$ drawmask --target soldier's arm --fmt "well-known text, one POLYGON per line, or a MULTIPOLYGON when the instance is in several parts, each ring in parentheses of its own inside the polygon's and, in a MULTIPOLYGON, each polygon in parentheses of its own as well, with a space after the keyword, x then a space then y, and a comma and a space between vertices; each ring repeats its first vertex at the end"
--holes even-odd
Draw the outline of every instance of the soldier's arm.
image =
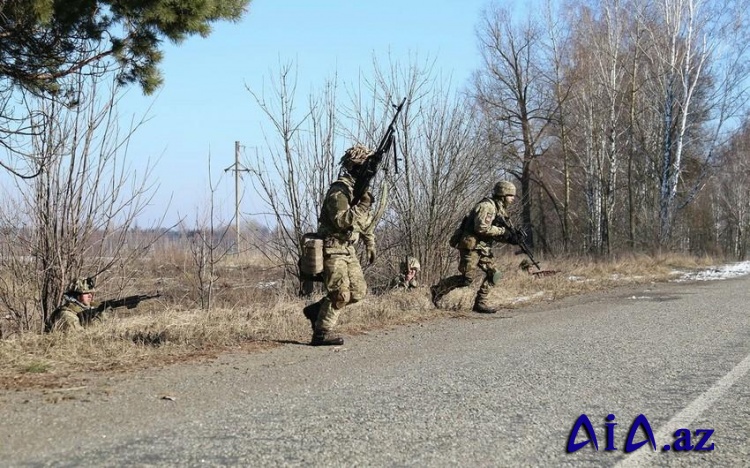
POLYGON ((476 234, 487 237, 498 237, 505 234, 505 229, 492 224, 497 214, 497 212, 490 202, 485 201, 485 202, 480 203, 476 211, 474 221, 474 226, 476 234))
POLYGON ((374 248, 376 243, 375 236, 374 232, 362 232, 360 235, 363 241, 366 248, 374 248))
POLYGON ((328 208, 328 213, 332 214, 331 222, 338 230, 345 231, 353 227, 356 221, 367 214, 360 205, 350 206, 349 201, 345 194, 340 191, 333 191, 327 198, 325 202, 328 208))

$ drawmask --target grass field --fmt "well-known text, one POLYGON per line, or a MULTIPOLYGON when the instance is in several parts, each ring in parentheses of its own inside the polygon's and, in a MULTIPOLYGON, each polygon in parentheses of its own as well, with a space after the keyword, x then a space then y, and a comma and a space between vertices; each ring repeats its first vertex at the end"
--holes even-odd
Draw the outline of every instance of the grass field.
MULTIPOLYGON (((125 372, 135 369, 213 357, 225 351, 240 350, 251 351, 292 342, 307 343, 310 338, 310 327, 300 310, 309 302, 284 291, 279 273, 270 268, 256 269, 233 262, 224 264, 214 292, 217 306, 207 311, 196 307, 178 265, 156 265, 144 266, 134 287, 142 292, 159 289, 164 296, 115 315, 103 322, 77 333, 38 334, 32 333, 16 334, 0 341, 0 388, 51 387, 73 382, 87 372, 125 372)), ((498 263, 505 273, 502 282, 492 293, 493 305, 508 309, 613 287, 627 283, 636 284, 664 281, 674 276, 676 270, 685 271, 713 264, 712 258, 629 256, 609 262, 576 260, 543 264, 545 270, 557 270, 556 275, 534 276, 517 269, 517 258, 499 258, 498 263)), ((433 306, 427 285, 410 292, 391 292, 380 295, 369 295, 363 302, 344 308, 337 330, 345 336, 400 325, 469 313, 478 282, 473 287, 456 290, 444 298, 439 310, 433 306)))

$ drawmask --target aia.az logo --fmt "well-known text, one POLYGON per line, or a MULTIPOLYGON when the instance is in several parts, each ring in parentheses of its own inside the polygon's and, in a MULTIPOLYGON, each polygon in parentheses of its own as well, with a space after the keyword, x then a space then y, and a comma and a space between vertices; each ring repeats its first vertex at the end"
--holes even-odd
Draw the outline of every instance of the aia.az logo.
MULTIPOLYGON (((679 428, 673 434, 674 440, 662 446, 662 451, 714 451, 714 443, 709 443, 714 431, 713 429, 697 429, 693 432, 685 428, 679 428)), ((596 452, 600 449, 596 433, 591 422, 586 414, 581 414, 577 419, 568 438, 566 452, 574 453, 590 443, 596 452), (579 442, 576 442, 580 435, 584 439, 579 442)), ((646 417, 641 413, 634 420, 629 429, 623 450, 626 454, 637 450, 647 443, 656 451, 657 443, 650 425, 646 417), (636 442, 636 437, 640 428, 644 438, 636 442)), ((615 444, 615 428, 618 424, 614 422, 615 414, 608 414, 605 419, 605 451, 614 451, 618 450, 615 444)))

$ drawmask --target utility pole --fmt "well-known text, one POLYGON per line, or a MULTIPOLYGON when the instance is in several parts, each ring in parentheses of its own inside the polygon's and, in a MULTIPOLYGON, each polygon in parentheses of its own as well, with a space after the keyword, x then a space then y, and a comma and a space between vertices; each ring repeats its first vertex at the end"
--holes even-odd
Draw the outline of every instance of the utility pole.
POLYGON ((249 172, 249 169, 242 167, 239 162, 240 148, 240 142, 235 140, 235 163, 224 170, 226 172, 230 170, 234 170, 235 180, 235 212, 234 216, 235 220, 236 242, 235 249, 238 256, 240 252, 240 223, 239 208, 240 204, 239 189, 240 172, 249 172))

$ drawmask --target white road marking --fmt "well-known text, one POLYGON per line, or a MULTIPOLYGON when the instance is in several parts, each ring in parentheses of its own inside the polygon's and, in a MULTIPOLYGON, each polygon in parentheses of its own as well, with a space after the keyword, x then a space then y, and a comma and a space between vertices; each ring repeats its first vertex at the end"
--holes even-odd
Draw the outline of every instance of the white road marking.
MULTIPOLYGON (((674 441, 674 432, 681 428, 687 428, 693 431, 698 428, 690 427, 691 423, 696 419, 731 387, 734 383, 745 375, 750 369, 750 355, 749 355, 705 392, 698 397, 689 405, 676 415, 658 430, 654 435, 657 445, 657 451, 650 450, 650 444, 646 444, 640 449, 630 454, 615 466, 622 468, 649 465, 653 462, 654 458, 659 456, 663 446, 674 441)), ((665 453, 660 456, 667 456, 665 453)))

